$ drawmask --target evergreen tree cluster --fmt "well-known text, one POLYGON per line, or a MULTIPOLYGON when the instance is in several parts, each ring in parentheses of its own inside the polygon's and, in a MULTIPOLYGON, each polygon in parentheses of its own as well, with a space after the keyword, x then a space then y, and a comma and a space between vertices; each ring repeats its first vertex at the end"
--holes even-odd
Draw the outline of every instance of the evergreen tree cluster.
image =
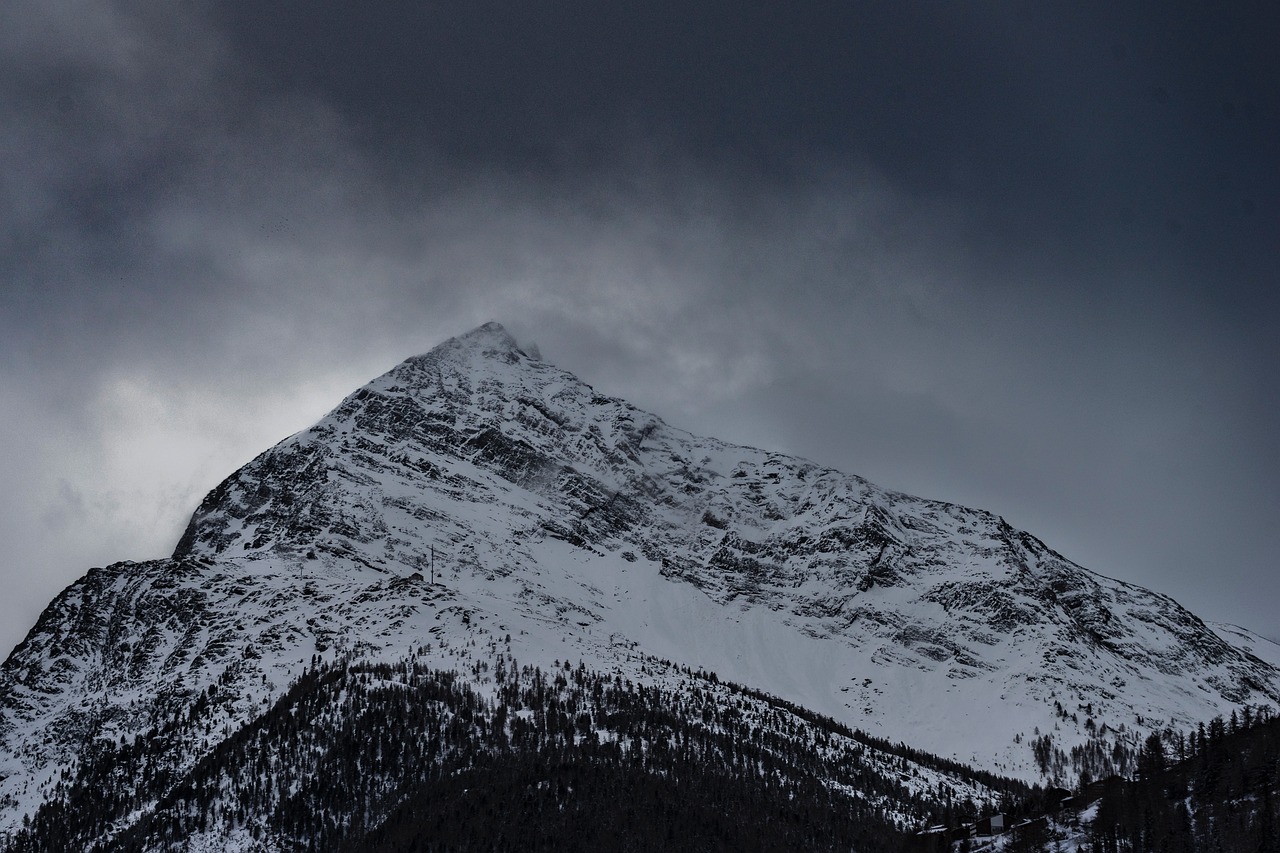
POLYGON ((973 817, 996 797, 1026 791, 1019 783, 978 774, 1000 787, 976 804, 959 781, 924 784, 908 759, 947 763, 899 746, 895 756, 871 748, 872 739, 767 695, 695 675, 677 691, 638 683, 564 663, 545 673, 498 652, 466 675, 426 668, 412 655, 393 664, 346 659, 311 668, 263 715, 211 747, 190 767, 165 759, 166 743, 186 741, 184 728, 218 700, 216 685, 187 712, 131 741, 102 745, 57 784, 53 795, 7 846, 12 852, 178 850, 194 835, 240 833, 265 849, 308 851, 361 850, 851 849, 898 850, 909 827, 973 817))
POLYGON ((1219 851, 1225 853, 1280 853, 1280 719, 1246 707, 1240 715, 1233 711, 1228 722, 1219 717, 1188 734, 1155 733, 1148 737, 1137 759, 1137 779, 1112 779, 1090 786, 1089 792, 1101 794, 1088 839, 1092 853, 1191 853, 1195 851, 1219 851))

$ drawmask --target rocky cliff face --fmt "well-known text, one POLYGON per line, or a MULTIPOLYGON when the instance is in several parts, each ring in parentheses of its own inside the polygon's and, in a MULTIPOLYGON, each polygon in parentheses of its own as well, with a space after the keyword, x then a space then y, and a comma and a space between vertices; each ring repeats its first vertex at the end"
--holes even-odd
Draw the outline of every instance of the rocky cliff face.
POLYGON ((1187 726, 1244 704, 1280 703, 1280 672, 1229 642, 1170 598, 1086 571, 992 513, 904 495, 800 459, 692 436, 523 352, 500 326, 489 324, 404 363, 355 392, 319 423, 268 450, 215 488, 198 507, 171 560, 94 570, 55 601, 0 673, 0 783, 10 819, 45 796, 55 777, 94 739, 128 737, 146 721, 181 712, 210 683, 223 683, 237 695, 173 763, 193 760, 202 741, 245 724, 317 655, 401 653, 435 638, 437 664, 457 664, 466 638, 511 636, 513 655, 530 661, 573 656, 639 680, 665 678, 660 661, 710 670, 879 735, 973 764, 1031 778, 1069 776, 1084 768, 1072 748, 1100 755, 1170 724, 1187 726))

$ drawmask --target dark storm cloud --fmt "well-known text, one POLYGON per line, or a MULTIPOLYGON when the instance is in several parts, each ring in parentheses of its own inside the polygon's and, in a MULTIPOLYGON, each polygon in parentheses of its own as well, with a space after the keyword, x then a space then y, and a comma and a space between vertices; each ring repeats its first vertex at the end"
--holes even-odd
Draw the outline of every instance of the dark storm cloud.
POLYGON ((0 143, 8 165, 0 174, 0 335, 5 481, 29 484, 5 505, 6 571, 71 579, 89 561, 163 553, 189 507, 225 470, 318 414, 361 379, 492 316, 539 343, 549 359, 686 427, 801 453, 896 487, 992 508, 1092 568, 1169 591, 1203 612, 1280 634, 1266 603, 1279 595, 1265 532, 1277 513, 1276 294, 1279 79, 1263 8, 1156 4, 700 4, 227 2, 74 4, 11 0, 0 9, 0 143), (100 538, 49 556, 47 541, 74 542, 77 524, 100 538))
POLYGON ((218 3, 214 12, 237 52, 283 89, 324 98, 352 122, 379 156, 417 161, 425 150, 445 155, 450 162, 554 172, 616 161, 622 140, 636 136, 669 140, 683 156, 749 171, 754 179, 803 171, 816 158, 848 158, 871 167, 908 193, 958 196, 1023 242, 1049 240, 1096 249, 1104 225, 1112 242, 1133 231, 1162 248, 1253 231, 1261 198, 1274 196, 1277 178, 1266 164, 1277 134, 1271 34, 1242 10, 1174 4, 1028 4, 1024 7, 937 3, 659 4, 526 3, 385 3, 360 9, 332 0, 316 3, 218 3))
POLYGON ((689 4, 489 3, 383 4, 358 11, 330 2, 218 4, 211 13, 234 51, 286 98, 319 98, 342 117, 356 145, 403 203, 415 205, 450 182, 487 170, 547 181, 633 180, 632 193, 646 194, 652 170, 629 174, 638 162, 687 164, 726 187, 778 185, 784 195, 827 177, 827 170, 874 175, 901 194, 925 204, 962 206, 968 269, 953 271, 966 287, 1055 287, 1036 282, 1069 277, 1073 287, 1147 302, 1170 290, 1193 290, 1205 309, 1233 325, 1260 357, 1274 356, 1276 304, 1269 251, 1280 239, 1273 215, 1279 180, 1271 158, 1280 137, 1276 75, 1264 18, 1192 5, 1037 4, 1021 8, 952 4, 689 4))

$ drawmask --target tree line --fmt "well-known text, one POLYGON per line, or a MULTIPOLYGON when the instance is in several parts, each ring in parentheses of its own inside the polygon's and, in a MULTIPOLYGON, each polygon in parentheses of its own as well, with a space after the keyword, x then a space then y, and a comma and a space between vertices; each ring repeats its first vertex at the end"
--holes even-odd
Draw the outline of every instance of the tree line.
POLYGON ((671 690, 557 661, 549 670, 520 665, 508 654, 498 652, 466 674, 427 668, 418 655, 389 664, 346 659, 313 665, 264 714, 187 761, 174 753, 230 691, 215 682, 185 710, 130 741, 99 743, 56 783, 51 796, 8 845, 14 853, 51 850, 126 851, 179 849, 193 835, 240 833, 266 848, 303 851, 378 850, 774 850, 899 850, 911 829, 932 822, 970 818, 1026 787, 998 777, 987 801, 975 802, 958 779, 923 782, 905 747, 884 754, 867 737, 778 699, 704 676, 671 690))

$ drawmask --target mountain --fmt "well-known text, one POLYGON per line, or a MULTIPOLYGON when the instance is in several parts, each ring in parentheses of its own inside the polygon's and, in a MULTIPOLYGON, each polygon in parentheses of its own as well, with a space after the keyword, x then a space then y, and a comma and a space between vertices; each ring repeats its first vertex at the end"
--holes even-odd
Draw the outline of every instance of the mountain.
MULTIPOLYGON (((304 701, 295 692, 318 672, 396 671, 397 690, 419 690, 414 667, 459 675, 484 702, 485 730, 521 710, 502 699, 496 671, 528 666, 549 674, 571 661, 585 673, 673 697, 709 696, 706 735, 727 731, 720 711, 750 706, 758 730, 812 745, 837 740, 916 792, 896 806, 879 801, 880 818, 903 827, 930 818, 946 803, 992 804, 1016 783, 962 773, 962 766, 1036 783, 1131 770, 1146 735, 1169 726, 1185 728, 1241 706, 1280 704, 1280 670, 1163 595, 1092 573, 991 513, 901 494, 804 460, 690 435, 523 351, 499 325, 490 323, 403 363, 352 394, 316 425, 276 445, 227 478, 200 503, 170 559, 93 569, 54 601, 0 669, 0 831, 18 832, 24 817, 48 821, 136 752, 149 781, 126 780, 106 837, 125 839, 175 806, 175 791, 209 776, 211 755, 255 736, 275 743, 261 726, 304 701)), ((582 734, 617 740, 607 709, 593 708, 582 734)), ((828 776, 827 790, 856 794, 855 781, 828 776)), ((385 818, 407 801, 393 798, 375 806, 385 818)), ((206 829, 226 848, 230 823, 206 829)), ((164 834, 142 834, 138 849, 152 849, 164 834)))

